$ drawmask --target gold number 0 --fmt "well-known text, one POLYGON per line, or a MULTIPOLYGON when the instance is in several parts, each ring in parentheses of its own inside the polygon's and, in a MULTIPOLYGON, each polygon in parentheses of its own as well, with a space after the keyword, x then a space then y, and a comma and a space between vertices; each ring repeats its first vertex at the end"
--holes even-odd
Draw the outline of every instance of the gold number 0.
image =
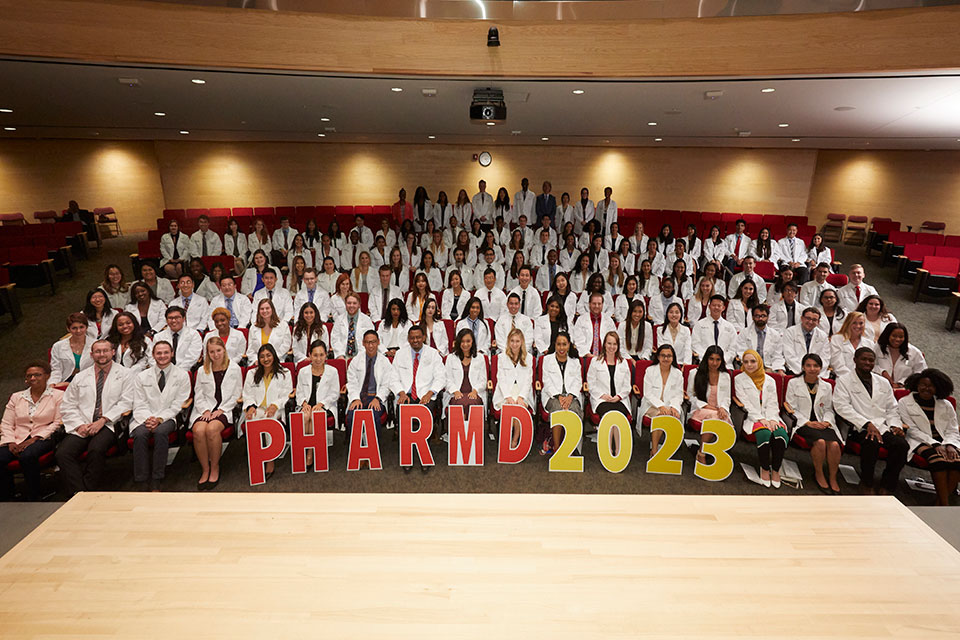
POLYGON ((684 461, 672 459, 682 444, 684 432, 682 423, 676 417, 663 415, 654 417, 651 423, 651 431, 662 430, 665 434, 665 440, 661 445, 656 454, 647 461, 646 469, 647 473, 653 473, 673 475, 681 475, 684 461))
POLYGON ((697 477, 710 481, 722 481, 729 477, 734 469, 734 462, 728 452, 736 442, 736 433, 733 425, 718 419, 710 419, 703 422, 700 433, 716 435, 716 438, 711 442, 701 444, 701 450, 704 454, 713 456, 714 462, 710 464, 704 464, 697 460, 694 473, 697 477))
POLYGON ((551 429, 556 426, 562 426, 564 430, 564 435, 560 446, 550 459, 548 467, 550 472, 583 472, 584 468, 583 456, 573 455, 582 438, 583 426, 581 419, 574 412, 567 410, 562 410, 551 413, 551 429))

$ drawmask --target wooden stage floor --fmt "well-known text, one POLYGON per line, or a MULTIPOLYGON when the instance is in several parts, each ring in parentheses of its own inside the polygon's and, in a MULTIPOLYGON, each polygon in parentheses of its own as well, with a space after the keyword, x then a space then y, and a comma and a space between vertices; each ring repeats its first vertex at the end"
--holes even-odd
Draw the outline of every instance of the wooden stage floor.
POLYGON ((77 495, 0 560, 0 637, 87 638, 399 638, 632 638, 957 638, 960 633, 960 554, 894 498, 787 496, 347 494, 98 493, 77 495))

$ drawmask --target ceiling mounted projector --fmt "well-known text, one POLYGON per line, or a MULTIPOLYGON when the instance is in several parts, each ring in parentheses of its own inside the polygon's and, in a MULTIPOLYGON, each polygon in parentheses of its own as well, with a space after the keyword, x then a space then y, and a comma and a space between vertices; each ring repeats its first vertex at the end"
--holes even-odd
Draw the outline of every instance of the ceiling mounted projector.
POLYGON ((507 112, 502 90, 487 88, 485 89, 475 89, 469 111, 470 119, 475 122, 501 122, 506 120, 507 112))

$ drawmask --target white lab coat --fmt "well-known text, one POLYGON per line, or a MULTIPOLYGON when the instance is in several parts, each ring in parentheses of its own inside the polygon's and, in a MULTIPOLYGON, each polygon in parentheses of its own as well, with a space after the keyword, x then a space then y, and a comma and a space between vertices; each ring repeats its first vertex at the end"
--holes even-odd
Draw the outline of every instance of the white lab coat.
MULTIPOLYGON (((54 343, 50 351, 50 359, 51 375, 49 381, 50 385, 66 381, 73 373, 75 365, 75 358, 69 342, 69 336, 54 343)), ((80 363, 79 367, 81 371, 94 365, 91 355, 91 349, 95 339, 87 335, 86 340, 81 352, 80 363)))
POLYGON ((821 263, 832 264, 833 262, 833 254, 832 250, 822 245, 819 251, 815 248, 811 248, 807 253, 807 259, 813 267, 821 263))
POLYGON ((497 410, 501 409, 506 398, 523 398, 531 412, 535 409, 534 399, 532 357, 528 354, 526 358, 526 365, 514 364, 510 358, 505 353, 501 353, 498 358, 497 371, 497 383, 493 397, 493 405, 497 410))
MULTIPOLYGON (((92 423, 96 400, 96 366, 91 366, 79 372, 66 389, 61 404, 61 417, 67 434, 73 434, 80 425, 92 423)), ((101 413, 107 420, 106 427, 115 430, 115 424, 124 413, 132 409, 134 388, 131 372, 121 365, 113 363, 104 383, 101 396, 101 413)))
MULTIPOLYGON (((489 327, 488 319, 482 319, 477 322, 477 330, 474 336, 477 347, 478 353, 484 355, 489 353, 491 349, 491 333, 489 327)), ((463 318, 456 322, 454 334, 458 334, 463 329, 472 329, 471 324, 468 318, 463 318)))
MULTIPOLYGON (((767 326, 763 352, 760 353, 766 370, 782 371, 785 366, 782 348, 783 337, 780 331, 767 326)), ((757 350, 758 338, 755 326, 740 332, 737 339, 736 354, 741 360, 746 350, 750 349, 757 350)))
MULTIPOLYGON (((842 334, 835 334, 830 340, 830 360, 829 365, 838 378, 846 373, 854 371, 854 356, 856 349, 842 334)), ((864 336, 861 339, 857 348, 863 347, 874 348, 875 343, 864 336)))
POLYGON ((863 430, 867 422, 872 422, 881 434, 885 433, 893 426, 900 426, 902 422, 898 414, 897 405, 892 387, 888 381, 878 374, 872 373, 872 395, 868 393, 855 370, 838 377, 834 391, 834 408, 836 415, 851 423, 853 429, 863 430))
MULTIPOLYGON (((272 329, 267 339, 267 343, 273 346, 278 358, 283 362, 291 348, 291 331, 289 325, 281 322, 278 326, 272 329)), ((246 354, 250 362, 256 362, 258 357, 259 348, 263 345, 262 336, 262 329, 255 326, 251 326, 248 331, 248 337, 246 354)))
POLYGON ((534 331, 533 320, 529 317, 519 313, 511 319, 511 316, 508 311, 504 311, 495 323, 494 334, 498 347, 501 352, 506 352, 508 337, 513 325, 522 332, 526 348, 528 353, 532 352, 534 336, 534 331))
MULTIPOLYGON (((281 367, 279 372, 273 379, 267 387, 263 378, 258 384, 254 381, 257 368, 251 369, 247 372, 242 394, 244 413, 241 419, 241 424, 246 423, 245 410, 252 406, 268 408, 273 404, 279 410, 274 414, 273 418, 283 423, 286 415, 285 406, 293 389, 291 376, 287 368, 281 367)), ((243 430, 238 428, 238 432, 243 430)))
POLYGON ((654 324, 662 324, 666 322, 666 311, 672 303, 676 303, 680 305, 682 311, 685 313, 685 307, 684 300, 676 294, 670 298, 666 299, 660 292, 650 297, 648 308, 648 316, 654 324))
POLYGON ((411 322, 419 322, 420 315, 424 304, 431 299, 436 300, 436 296, 432 292, 428 294, 423 303, 418 300, 413 291, 412 291, 407 294, 406 301, 406 309, 411 322))
MULTIPOLYGON (((317 385, 316 398, 317 403, 322 403, 325 410, 330 412, 337 421, 338 417, 337 405, 340 392, 339 374, 333 367, 327 364, 317 385)), ((296 403, 298 412, 304 404, 309 401, 312 393, 313 377, 311 366, 307 366, 299 370, 296 388, 296 403)), ((329 438, 331 434, 328 434, 328 445, 332 443, 329 438)))
MULTIPOLYGON (((376 382, 376 397, 385 405, 387 399, 398 384, 394 367, 384 355, 377 355, 374 365, 373 377, 376 382)), ((347 369, 347 396, 348 404, 360 398, 362 386, 366 371, 367 356, 365 350, 361 347, 357 356, 351 359, 347 369)))
POLYGON ((821 284, 816 282, 816 280, 810 280, 802 285, 798 298, 799 305, 803 308, 819 306, 819 298, 822 292, 827 289, 836 290, 834 286, 825 281, 821 284))
POLYGON ((216 383, 213 372, 206 373, 202 367, 197 371, 194 386, 194 397, 193 408, 190 418, 190 428, 192 429, 193 423, 207 411, 222 410, 224 414, 223 420, 230 424, 233 420, 232 413, 243 391, 241 368, 232 358, 225 371, 221 385, 221 401, 218 405, 215 400, 216 392, 216 383))
MULTIPOLYGON (((229 331, 227 338, 224 342, 228 357, 233 362, 238 362, 245 354, 247 350, 247 339, 241 331, 231 328, 229 331)), ((206 347, 211 338, 218 337, 222 338, 216 330, 212 330, 204 335, 202 345, 202 353, 206 355, 206 347)))
MULTIPOLYGON (((199 359, 202 355, 203 344, 199 332, 188 327, 184 326, 180 332, 176 350, 176 364, 181 367, 189 370, 199 359)), ((173 345, 173 334, 168 327, 154 335, 154 343, 164 340, 173 345)))
POLYGON ((571 395, 582 403, 583 378, 581 364, 576 358, 568 357, 563 373, 558 362, 556 354, 549 354, 543 357, 542 366, 542 389, 540 393, 540 401, 543 406, 552 398, 562 395, 565 387, 565 395, 571 395))
POLYGON ((586 375, 586 379, 591 407, 595 411, 602 402, 601 395, 609 395, 620 396, 620 400, 627 409, 631 408, 630 396, 632 387, 632 383, 629 364, 626 360, 622 359, 617 362, 614 377, 614 386, 615 394, 610 394, 610 379, 608 367, 604 360, 591 356, 588 360, 588 369, 586 375))
POLYGON ((450 277, 453 270, 457 270, 460 274, 461 278, 461 282, 464 289, 471 291, 477 288, 476 278, 472 267, 465 263, 460 266, 456 266, 451 257, 450 261, 445 272, 444 284, 448 289, 450 286, 450 277))
POLYGON ((210 317, 210 311, 209 302, 199 294, 195 292, 190 298, 189 306, 185 306, 186 302, 182 295, 175 297, 167 307, 178 307, 186 309, 186 313, 185 326, 198 331, 204 330, 208 328, 210 317))
POLYGON ((329 336, 325 327, 321 325, 315 328, 313 333, 310 333, 308 339, 308 332, 304 331, 303 335, 298 338, 293 333, 292 340, 292 347, 294 362, 298 363, 309 358, 310 344, 317 340, 323 341, 325 345, 329 343, 329 336))
MULTIPOLYGON (((175 296, 174 290, 170 280, 164 277, 158 276, 155 287, 150 287, 156 296, 165 304, 169 303, 175 296)), ((149 287, 150 285, 141 280, 140 282, 149 287)))
POLYGON ((421 348, 420 359, 415 379, 413 375, 413 364, 414 360, 413 351, 409 345, 405 345, 398 350, 393 363, 396 374, 396 386, 394 390, 398 396, 401 391, 410 394, 414 380, 416 381, 416 389, 418 396, 422 397, 428 391, 433 391, 433 400, 446 386, 446 374, 443 361, 437 350, 425 345, 421 348))
MULTIPOLYGON (((444 365, 444 371, 446 394, 444 394, 444 407, 448 406, 450 400, 455 392, 460 390, 463 380, 463 367, 461 361, 452 354, 446 357, 444 365)), ((486 406, 487 400, 487 390, 486 383, 488 379, 487 367, 483 356, 479 355, 472 358, 468 374, 470 383, 477 392, 480 399, 486 406)))
MULTIPOLYGON (((238 323, 238 328, 245 328, 249 326, 252 313, 250 300, 244 295, 240 293, 235 293, 232 299, 233 312, 232 312, 238 323)), ((221 294, 212 299, 209 305, 209 320, 207 324, 207 328, 212 331, 216 328, 212 315, 214 310, 218 308, 228 308, 224 296, 221 294)))
MULTIPOLYGON (((281 287, 278 283, 273 290, 273 295, 272 299, 275 310, 282 323, 289 323, 295 320, 293 308, 293 299, 287 289, 281 287)), ((264 287, 259 290, 255 293, 251 304, 250 319, 250 326, 254 325, 256 321, 257 312, 260 301, 269 297, 269 291, 264 287)))
POLYGON ((143 353, 139 360, 134 360, 134 356, 132 350, 128 348, 126 351, 121 351, 120 345, 117 345, 115 353, 114 361, 122 365, 126 368, 133 374, 137 373, 154 364, 152 356, 153 342, 149 337, 145 337, 145 345, 143 353))
POLYGON ((203 233, 199 230, 191 234, 191 257, 218 256, 222 255, 223 244, 218 233, 212 230, 206 231, 207 250, 204 254, 202 250, 203 246, 203 233))
POLYGON ((871 295, 878 295, 877 291, 874 287, 864 282, 860 284, 860 294, 857 298, 855 285, 849 283, 837 289, 838 305, 848 313, 855 310, 864 299, 871 295))
MULTIPOLYGON (((615 319, 615 304, 612 295, 608 290, 603 293, 603 305, 602 314, 615 319)), ((589 315, 589 299, 592 294, 584 290, 579 296, 576 308, 576 313, 582 316, 589 315)))
MULTIPOLYGON (((755 283, 758 298, 761 303, 766 301, 767 297, 767 286, 766 281, 755 272, 749 278, 755 283)), ((728 290, 731 296, 735 295, 740 285, 748 276, 742 271, 732 277, 728 286, 728 290)))
MULTIPOLYGON (((176 246, 179 260, 183 263, 188 263, 192 255, 192 244, 189 237, 181 231, 178 235, 176 246)), ((165 233, 161 238, 160 243, 161 263, 161 267, 168 263, 173 259, 174 249, 174 241, 170 233, 165 233)))
POLYGON ((928 367, 923 354, 913 343, 909 345, 907 361, 902 357, 898 358, 894 365, 890 354, 883 354, 880 345, 876 344, 872 347, 876 355, 874 371, 878 373, 886 372, 892 379, 894 383, 901 384, 911 375, 922 371, 928 367))
MULTIPOLYGON (((691 348, 693 353, 702 358, 707 348, 715 343, 714 336, 714 319, 709 315, 693 324, 691 335, 691 348)), ((719 335, 718 346, 722 349, 727 366, 732 366, 735 358, 739 353, 737 329, 732 323, 720 317, 719 322, 719 335)))
MULTIPOLYGON (((533 319, 534 327, 534 345, 540 355, 544 354, 549 350, 551 346, 550 342, 552 333, 552 323, 549 316, 545 314, 533 319)), ((568 334, 569 329, 572 324, 568 317, 568 334)))
MULTIPOLYGON (((147 312, 147 319, 150 329, 155 332, 160 330, 166 325, 165 314, 167 306, 160 299, 150 301, 147 312)), ((142 326, 142 321, 138 305, 136 303, 125 306, 125 311, 132 313, 139 321, 142 326)))
POLYGON ((238 233, 236 240, 232 235, 226 234, 223 239, 223 250, 224 254, 237 258, 241 260, 245 260, 248 253, 247 242, 247 238, 243 233, 238 233))
MULTIPOLYGON (((383 303, 385 298, 388 305, 391 300, 398 299, 403 303, 404 294, 399 288, 391 284, 385 296, 383 288, 377 287, 370 292, 368 299, 368 304, 369 314, 374 323, 383 319, 383 303)), ((327 307, 330 308, 329 297, 327 307)))
POLYGON ((603 223, 602 234, 608 234, 612 223, 617 222, 618 218, 618 207, 616 201, 610 199, 608 203, 605 199, 600 199, 595 206, 595 217, 603 223))
MULTIPOLYGON (((768 325, 781 331, 787 330, 788 321, 788 312, 784 301, 781 300, 770 305, 768 325)), ((799 326, 804 308, 797 300, 794 306, 794 324, 799 326)))
POLYGON ((752 239, 745 233, 741 236, 741 240, 739 250, 736 250, 737 237, 737 233, 731 233, 725 238, 726 246, 726 255, 735 257, 737 260, 741 260, 747 256, 752 245, 752 239))
POLYGON ((690 328, 684 324, 679 324, 676 338, 672 334, 668 324, 655 326, 657 341, 657 345, 670 344, 676 353, 678 361, 683 365, 692 364, 692 333, 690 328))
POLYGON ((298 257, 298 256, 303 258, 305 263, 305 268, 315 267, 313 254, 306 246, 300 253, 296 253, 292 247, 288 252, 287 257, 287 265, 289 270, 293 272, 293 266, 294 258, 298 257))
POLYGON ((785 263, 798 263, 805 264, 808 258, 808 252, 805 244, 801 238, 794 238, 793 247, 791 250, 790 238, 784 237, 777 242, 781 261, 785 263))
POLYGON ((745 309, 742 301, 737 299, 730 299, 727 306, 725 318, 732 324, 733 324, 738 333, 753 327, 752 309, 745 309))
MULTIPOLYGON (((531 282, 526 291, 526 303, 525 308, 521 303, 521 313, 531 318, 535 318, 543 314, 543 310, 540 293, 531 282)), ((508 294, 515 294, 519 296, 523 299, 524 290, 518 285, 511 290, 508 294)))
POLYGON ((87 335, 94 339, 105 339, 113 325, 117 313, 111 306, 104 309, 99 328, 94 320, 88 320, 87 335))
POLYGON ((283 227, 278 227, 273 233, 271 238, 272 246, 275 250, 292 250, 294 243, 294 239, 298 232, 296 229, 291 226, 287 230, 286 236, 285 237, 283 227))
POLYGON ((708 262, 722 262, 729 253, 727 244, 722 238, 718 238, 716 244, 712 239, 708 238, 702 242, 701 261, 704 265, 708 262))
POLYGON ((643 393, 639 410, 641 417, 652 408, 657 408, 664 406, 675 409, 680 413, 682 422, 683 410, 682 404, 684 399, 683 376, 681 369, 671 365, 666 384, 664 384, 659 364, 655 362, 644 371, 642 391, 643 393))
POLYGON ((409 321, 399 323, 395 328, 391 321, 383 320, 379 326, 378 333, 380 341, 379 347, 380 353, 385 353, 390 349, 398 349, 408 344, 408 334, 409 330, 412 325, 409 321))
POLYGON ((501 314, 506 312, 506 295, 501 289, 496 287, 491 290, 482 287, 476 291, 476 297, 480 298, 484 317, 494 319, 499 318, 501 314))
POLYGON ((811 334, 810 349, 807 349, 802 326, 798 324, 783 332, 783 356, 786 369, 796 375, 802 374, 802 359, 808 352, 818 355, 825 367, 830 363, 830 343, 826 333, 820 327, 815 327, 811 334))
MULTIPOLYGON (((346 315, 338 315, 335 319, 331 333, 330 342, 332 348, 337 357, 346 357, 346 351, 349 325, 348 324, 348 319, 346 315)), ((363 340, 364 333, 369 330, 374 330, 374 326, 369 316, 358 311, 355 330, 355 335, 357 354, 359 355, 364 353, 363 340)))
MULTIPOLYGON (((717 406, 729 410, 732 402, 732 386, 730 374, 721 370, 718 375, 717 394, 717 406)), ((695 387, 696 370, 691 370, 688 376, 687 383, 687 392, 690 402, 690 414, 704 408, 707 404, 707 400, 701 400, 696 396, 695 387)), ((707 396, 709 396, 709 385, 707 388, 707 396)), ((656 364, 647 369, 649 372, 656 364)))
POLYGON ((247 245, 250 256, 251 256, 258 250, 263 250, 266 254, 269 260, 272 249, 272 245, 269 234, 265 241, 261 242, 260 238, 253 231, 247 235, 247 245))
MULTIPOLYGON (((581 358, 592 353, 593 337, 593 323, 589 314, 585 314, 580 316, 573 325, 571 332, 571 337, 581 358)), ((611 315, 606 314, 602 314, 599 327, 600 349, 602 350, 606 334, 611 331, 616 332, 616 327, 611 315)))
POLYGON ((777 266, 782 257, 779 246, 776 240, 770 239, 770 254, 766 255, 758 239, 751 241, 750 248, 747 254, 753 257, 758 261, 766 261, 771 262, 777 266))
POLYGON ((744 433, 749 434, 753 433, 755 423, 761 420, 768 420, 781 423, 779 412, 780 408, 775 380, 769 375, 765 375, 762 394, 757 388, 753 380, 743 372, 735 376, 734 381, 735 394, 742 404, 747 415, 744 419, 742 427, 744 433))
POLYGON ((629 321, 621 321, 617 330, 620 337, 621 355, 626 358, 636 355, 641 359, 650 359, 652 352, 652 343, 654 331, 653 325, 648 320, 641 320, 644 325, 644 334, 642 344, 638 345, 634 344, 631 351, 628 351, 626 345, 626 333, 630 323, 629 321))
POLYGON ((461 292, 458 299, 453 289, 448 289, 444 291, 441 299, 441 318, 448 319, 459 320, 463 313, 467 303, 471 297, 470 292, 464 288, 461 292), (456 298, 456 314, 453 313, 454 302, 456 298))
MULTIPOLYGON (((425 338, 425 344, 437 350, 440 356, 444 357, 450 352, 449 345, 450 340, 447 332, 445 323, 439 319, 435 319, 433 325, 432 330, 427 331, 425 338)), ((426 324, 421 324, 426 329, 426 324)))
MULTIPOLYGON (((809 421, 811 409, 811 398, 806 384, 802 376, 798 376, 789 380, 786 387, 785 396, 785 403, 789 405, 793 411, 797 421, 795 426, 791 433, 791 438, 798 428, 804 425, 809 421)), ((842 446, 844 442, 842 435, 838 427, 833 407, 833 386, 825 380, 819 380, 814 409, 817 420, 829 423, 842 446)))
POLYGON ((133 411, 131 422, 131 432, 144 427, 143 423, 150 417, 158 417, 161 423, 174 418, 182 409, 182 405, 189 399, 191 390, 189 374, 172 363, 165 370, 166 379, 164 388, 161 392, 158 383, 158 369, 153 366, 138 373, 133 377, 134 392, 133 411))
MULTIPOLYGON (((899 400, 897 407, 900 421, 910 427, 906 431, 906 437, 911 450, 908 459, 914 455, 918 447, 922 445, 933 445, 937 443, 932 434, 928 418, 911 393, 899 400)), ((940 444, 953 446, 960 449, 960 431, 958 431, 958 413, 947 399, 936 399, 934 409, 934 422, 942 440, 940 444)))

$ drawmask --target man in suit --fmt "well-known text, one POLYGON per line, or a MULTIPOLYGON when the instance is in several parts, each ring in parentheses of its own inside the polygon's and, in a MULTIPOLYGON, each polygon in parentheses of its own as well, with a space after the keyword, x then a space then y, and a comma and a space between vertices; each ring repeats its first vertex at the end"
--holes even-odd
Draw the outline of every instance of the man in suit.
POLYGON ((61 404, 61 414, 67 435, 57 448, 56 457, 65 490, 71 495, 80 491, 91 491, 99 489, 108 449, 117 445, 117 428, 122 415, 132 408, 133 397, 130 371, 114 361, 115 349, 108 340, 96 340, 91 347, 91 357, 95 365, 79 372, 67 388, 61 404), (88 455, 82 460, 84 452, 88 455))
POLYGON ((783 331, 783 353, 785 362, 786 372, 791 375, 802 375, 802 362, 805 355, 811 353, 818 355, 823 362, 829 362, 830 346, 828 335, 819 326, 821 313, 816 307, 808 306, 801 314, 800 323, 783 331))
POLYGON ((480 180, 478 184, 479 191, 472 199, 473 220, 479 220, 481 224, 481 228, 484 232, 492 228, 495 216, 495 210, 493 197, 486 192, 486 184, 485 180, 480 180))
POLYGON ((900 473, 906 463, 909 447, 904 434, 907 428, 901 421, 892 387, 884 377, 873 373, 876 355, 870 347, 860 347, 854 354, 854 370, 838 378, 834 395, 834 407, 836 415, 851 424, 847 440, 860 445, 861 472, 860 493, 865 494, 892 494, 896 490, 900 473), (874 490, 876 466, 881 446, 885 448, 888 454, 880 485, 874 490))
POLYGON ((536 226, 539 227, 544 216, 549 216, 551 220, 555 219, 556 208, 557 206, 556 199, 552 194, 552 185, 550 181, 544 181, 542 187, 542 194, 538 196, 535 204, 536 216, 536 226))
MULTIPOLYGON (((396 392, 398 404, 419 404, 428 407, 435 419, 435 434, 439 432, 437 395, 445 387, 446 375, 443 362, 437 350, 424 343, 425 336, 423 328, 419 325, 413 325, 408 331, 408 340, 409 348, 402 348, 398 350, 393 363, 397 376, 396 392)), ((418 456, 419 467, 424 474, 429 471, 429 467, 425 467, 418 456)), ((413 468, 403 467, 405 473, 409 473, 413 468)))
POLYGON ((165 341, 156 341, 152 351, 155 364, 135 375, 133 381, 134 397, 131 435, 133 439, 134 481, 142 490, 149 479, 151 491, 159 491, 164 478, 169 446, 169 437, 177 428, 176 417, 189 397, 191 389, 189 375, 171 362, 173 354, 172 345, 165 341), (151 437, 153 449, 152 464, 150 455, 151 437))

